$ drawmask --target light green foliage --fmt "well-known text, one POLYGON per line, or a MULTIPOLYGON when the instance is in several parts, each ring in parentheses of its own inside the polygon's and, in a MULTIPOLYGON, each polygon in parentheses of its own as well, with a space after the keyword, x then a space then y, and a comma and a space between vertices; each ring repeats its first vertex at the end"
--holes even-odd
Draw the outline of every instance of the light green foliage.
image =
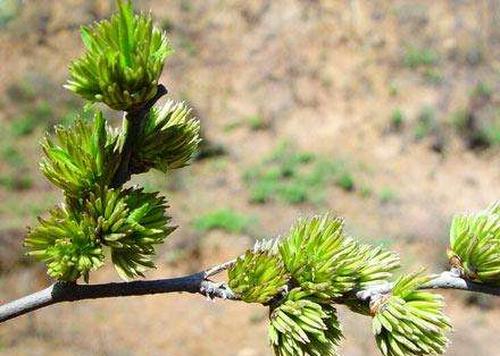
POLYGON ((29 135, 35 130, 37 126, 44 126, 49 121, 52 116, 52 110, 50 106, 47 102, 42 102, 35 106, 32 110, 31 108, 23 115, 17 118, 15 118, 11 125, 10 130, 12 134, 17 137, 29 135))
POLYGON ((357 244, 356 254, 359 260, 364 261, 357 270, 356 273, 356 288, 362 289, 385 282, 391 278, 394 270, 400 267, 400 261, 399 257, 395 252, 386 250, 378 245, 377 247, 367 244, 361 244, 357 244))
POLYGON ((201 140, 199 136, 200 126, 198 120, 192 118, 191 111, 184 103, 176 103, 170 100, 160 109, 155 109, 151 110, 145 121, 143 134, 139 138, 137 144, 137 148, 134 152, 131 159, 130 168, 133 173, 142 173, 147 171, 152 168, 165 172, 187 166, 197 151, 198 145, 201 140))
POLYGON ((302 220, 295 226, 281 244, 279 249, 287 270, 302 288, 312 291, 318 296, 325 299, 339 296, 353 288, 355 284, 350 268, 353 261, 349 258, 350 254, 355 247, 354 242, 343 235, 343 219, 324 217, 315 217, 309 220, 302 220))
POLYGON ((109 189, 101 190, 96 186, 81 209, 65 206, 53 209, 48 220, 40 219, 40 225, 30 231, 25 241, 29 254, 47 263, 49 275, 56 279, 73 281, 82 276, 88 281, 89 272, 101 266, 104 260, 103 248, 108 247, 117 272, 125 279, 141 276, 147 268, 153 268, 154 245, 160 244, 175 228, 169 225, 170 218, 164 214, 167 207, 165 199, 154 193, 145 193, 141 190, 127 189, 122 191, 109 189))
POLYGON ((25 247, 29 250, 28 255, 35 257, 47 264, 48 274, 52 277, 56 279, 68 281, 73 281, 82 276, 88 281, 89 273, 102 265, 104 260, 104 256, 98 236, 93 225, 89 220, 87 216, 76 216, 64 206, 52 209, 48 219, 39 219, 39 225, 35 228, 30 230, 25 240, 25 247))
POLYGON ((3 0, 1 1, 0 2, 0 29, 7 25, 9 22, 15 18, 20 10, 22 3, 20 0, 3 0))
POLYGON ((246 118, 246 122, 247 121, 250 128, 255 131, 262 130, 268 128, 269 125, 261 115, 255 114, 256 115, 251 115, 246 118))
MULTIPOLYGON (((90 273, 102 266, 108 252, 119 275, 124 279, 142 276, 147 269, 155 267, 153 260, 155 250, 175 229, 166 213, 167 200, 157 193, 147 193, 141 188, 122 188, 131 175, 155 169, 165 172, 187 166, 199 144, 199 125, 185 104, 168 101, 161 109, 151 108, 165 59, 171 51, 164 34, 152 27, 151 16, 134 15, 131 2, 117 0, 119 12, 110 19, 82 29, 82 38, 87 49, 85 55, 71 64, 67 88, 93 103, 103 102, 114 109, 127 111, 122 131, 111 131, 101 111, 89 120, 80 117, 69 127, 56 127, 55 138, 47 137, 41 142, 45 157, 41 163, 42 173, 65 193, 65 202, 49 211, 48 217, 39 219, 39 224, 29 230, 25 243, 29 255, 47 263, 48 275, 59 280, 74 282, 81 277, 88 282, 90 273)), ((418 290, 431 279, 420 272, 400 277, 389 294, 374 295, 369 302, 357 297, 359 291, 388 281, 399 264, 398 254, 360 243, 345 234, 341 218, 325 215, 300 220, 283 239, 260 241, 236 261, 228 271, 229 287, 242 301, 270 305, 269 338, 276 356, 334 356, 342 334, 333 303, 344 303, 354 311, 373 316, 372 326, 378 346, 385 356, 425 355, 444 352, 447 342, 445 332, 451 327, 443 312, 442 297, 418 290)), ((306 152, 295 152, 287 145, 281 145, 270 158, 247 173, 245 179, 251 190, 252 202, 264 202, 275 197, 292 204, 312 200, 331 182, 346 190, 354 190, 354 178, 342 162, 323 159, 306 152)), ((461 270, 464 278, 494 284, 500 283, 500 202, 480 213, 455 217, 451 226, 449 255, 452 266, 461 270)), ((201 231, 220 229, 240 234, 253 224, 252 219, 228 209, 220 209, 201 216, 194 221, 194 227, 201 231)), ((409 48, 405 60, 406 65, 413 68, 435 64, 439 58, 434 52, 409 48)), ((426 109, 420 115, 418 137, 424 137, 433 127, 434 111, 426 109)), ((30 133, 35 127, 30 118, 11 130, 19 136, 30 133)), ((13 166, 18 163, 14 149, 1 152, 2 160, 13 166)), ((392 119, 397 126, 402 122, 402 114, 396 112, 392 119)), ((381 201, 389 201, 391 197, 388 191, 381 196, 381 201)), ((50 108, 39 115, 51 116, 50 108)), ((261 120, 254 120, 257 129, 261 120)))
POLYGON ((103 102, 115 110, 132 110, 143 104, 155 95, 159 78, 163 68, 165 60, 172 51, 167 41, 166 35, 153 26, 151 17, 143 14, 134 14, 131 1, 124 2, 118 1, 119 14, 112 15, 111 19, 102 21, 90 27, 82 27, 81 36, 87 50, 82 57, 72 62, 70 66, 70 78, 65 87, 88 100, 103 102))
POLYGON ((390 121, 391 123, 391 127, 396 130, 397 130, 401 129, 404 123, 405 119, 403 112, 399 108, 395 108, 397 109, 394 109, 391 115, 390 121))
POLYGON ((350 291, 356 287, 365 287, 371 284, 379 283, 389 278, 392 270, 399 267, 399 260, 396 254, 366 245, 360 244, 345 235, 343 231, 343 221, 339 218, 335 218, 325 215, 301 221, 294 227, 286 238, 281 242, 279 249, 287 270, 298 284, 305 290, 312 292, 315 296, 327 300, 338 297, 350 291))
POLYGON ((402 356, 443 354, 448 343, 445 333, 451 328, 448 318, 443 314, 443 298, 439 295, 416 290, 422 285, 432 279, 420 272, 400 277, 395 283, 390 295, 382 296, 372 304, 373 313, 372 328, 376 339, 377 345, 384 356, 402 356))
POLYGON ((487 209, 481 212, 474 214, 470 214, 456 215, 453 219, 450 231, 450 247, 448 253, 452 266, 460 269, 467 278, 480 282, 495 284, 500 284, 500 202, 497 202, 487 209))
POLYGON ((347 191, 353 190, 355 186, 354 178, 344 162, 328 160, 322 157, 318 157, 309 152, 297 152, 290 144, 282 143, 269 157, 264 159, 262 163, 251 168, 244 174, 244 179, 250 190, 250 202, 257 203, 265 203, 271 200, 275 199, 292 204, 307 202, 319 202, 323 197, 327 184, 332 183, 347 191))
POLYGON ((254 221, 254 219, 242 214, 240 214, 231 209, 224 208, 203 214, 193 222, 194 228, 200 231, 207 231, 217 229, 232 233, 242 233, 247 230, 254 221))
POLYGON ((424 106, 421 110, 418 116, 417 120, 417 124, 414 130, 415 139, 420 140, 424 138, 431 133, 432 130, 435 129, 436 121, 434 108, 430 106, 424 106))
POLYGON ((379 193, 379 199, 382 204, 386 204, 390 202, 395 200, 397 198, 397 194, 396 193, 392 188, 388 187, 382 187, 382 188, 379 193))
POLYGON ((406 48, 403 61, 405 66, 414 69, 423 66, 429 66, 437 64, 439 61, 439 54, 433 50, 428 48, 419 48, 412 46, 406 48))
POLYGON ((64 190, 67 197, 77 200, 87 191, 91 189, 97 184, 101 186, 108 185, 114 172, 117 161, 114 149, 116 136, 110 133, 102 113, 96 113, 93 122, 86 122, 78 119, 71 128, 56 127, 56 142, 49 135, 42 141, 42 147, 46 157, 40 163, 42 173, 55 185, 64 190))
POLYGON ((489 99, 492 95, 493 94, 493 90, 489 84, 481 81, 477 83, 477 84, 474 88, 471 93, 471 96, 476 97, 489 99))
POLYGON ((322 304, 299 289, 294 289, 288 293, 284 301, 272 310, 268 330, 269 339, 276 356, 332 356, 337 355, 337 347, 342 337, 341 329, 337 317, 335 308, 329 304, 322 304))
POLYGON ((74 281, 82 276, 88 281, 90 272, 102 265, 104 258, 103 251, 109 249, 112 261, 121 277, 127 279, 143 275, 144 271, 155 266, 153 260, 156 245, 162 243, 175 228, 166 214, 167 201, 156 193, 145 193, 141 188, 124 189, 114 180, 121 160, 127 159, 127 174, 142 173, 154 168, 163 171, 182 167, 188 164, 198 145, 199 123, 191 118, 189 109, 183 104, 175 104, 170 101, 160 110, 154 108, 144 117, 135 110, 149 108, 148 100, 156 93, 157 84, 166 56, 170 51, 163 34, 153 28, 150 16, 134 15, 131 2, 117 1, 119 12, 108 21, 103 21, 90 28, 82 28, 82 38, 87 48, 86 54, 71 65, 68 88, 94 103, 101 101, 116 109, 131 110, 124 121, 124 129, 120 132, 112 131, 100 111, 90 120, 80 115, 70 127, 57 126, 54 138, 48 136, 41 142, 45 157, 41 163, 41 171, 51 182, 64 191, 66 204, 51 211, 50 217, 31 230, 26 239, 29 254, 47 263, 50 276, 56 279, 74 281), (136 136, 131 154, 125 157, 124 145, 130 135, 136 136), (143 120, 140 125, 127 125, 130 120, 143 120), (139 128, 137 132, 129 132, 130 127, 139 128))
POLYGON ((234 265, 229 269, 228 274, 229 281, 228 284, 232 291, 236 293, 240 299, 248 303, 257 303, 264 304, 268 302, 281 291, 283 290, 286 285, 288 278, 279 256, 267 251, 252 250, 246 252, 244 256, 239 257, 234 265))
POLYGON ((167 206, 166 199, 156 193, 146 193, 141 189, 128 189, 121 191, 108 189, 103 191, 91 194, 85 208, 98 232, 99 238, 103 245, 110 248, 112 260, 117 271, 123 279, 127 279, 142 276, 147 269, 156 267, 152 259, 155 253, 155 245, 162 244, 169 234, 175 230, 174 226, 169 225, 171 219, 165 213, 167 206))

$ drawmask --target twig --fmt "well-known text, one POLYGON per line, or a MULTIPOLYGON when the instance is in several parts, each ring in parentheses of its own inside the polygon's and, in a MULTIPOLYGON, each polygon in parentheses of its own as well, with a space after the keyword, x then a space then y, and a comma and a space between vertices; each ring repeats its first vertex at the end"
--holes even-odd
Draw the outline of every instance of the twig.
MULTIPOLYGON (((218 298, 232 300, 238 300, 237 296, 223 283, 218 283, 208 280, 208 278, 229 268, 235 262, 232 260, 204 271, 178 278, 167 279, 86 285, 64 282, 58 282, 43 290, 0 306, 0 323, 50 305, 64 302, 115 297, 136 296, 152 294, 161 294, 179 292, 183 292, 203 295, 211 299, 218 298)), ((421 289, 456 289, 492 295, 500 296, 500 287, 489 286, 478 283, 471 282, 457 275, 455 270, 442 273, 421 287, 421 289)), ((355 292, 355 297, 362 302, 369 302, 373 299, 389 293, 393 287, 393 283, 386 283, 355 292)))
MULTIPOLYGON (((500 296, 500 287, 496 287, 473 282, 466 279, 462 278, 459 272, 455 270, 443 272, 425 284, 419 289, 455 289, 486 294, 500 296)), ((393 283, 386 283, 378 285, 356 292, 356 298, 362 301, 368 301, 378 296, 390 293, 393 287, 393 283)))
POLYGON ((228 269, 234 265, 236 261, 236 259, 232 259, 234 260, 231 260, 222 264, 211 267, 211 268, 204 271, 205 277, 206 278, 216 275, 228 269))
POLYGON ((194 274, 178 278, 143 281, 139 281, 99 284, 89 285, 66 282, 57 282, 47 288, 35 293, 0 306, 0 323, 16 317, 56 303, 67 302, 89 299, 95 299, 115 297, 136 296, 152 294, 159 294, 179 292, 184 292, 203 295, 212 299, 217 298, 234 300, 236 297, 228 287, 223 283, 215 283, 205 278, 205 272, 199 272, 194 274))
POLYGON ((167 90, 164 86, 160 84, 157 89, 157 92, 154 97, 147 102, 141 107, 131 111, 127 112, 124 118, 124 140, 121 148, 120 163, 112 180, 111 185, 112 188, 118 188, 120 187, 129 180, 132 173, 130 169, 130 162, 135 144, 143 129, 144 120, 155 103, 163 96, 167 94, 167 90))

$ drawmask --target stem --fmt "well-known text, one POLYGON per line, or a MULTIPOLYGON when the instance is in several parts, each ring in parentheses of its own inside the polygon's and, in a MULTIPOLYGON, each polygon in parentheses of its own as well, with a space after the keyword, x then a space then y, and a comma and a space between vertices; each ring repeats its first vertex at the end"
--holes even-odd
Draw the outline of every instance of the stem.
POLYGON ((155 96, 138 109, 129 111, 125 114, 123 132, 124 140, 122 144, 120 158, 120 163, 110 185, 111 188, 119 188, 132 177, 131 176, 130 163, 134 149, 139 138, 143 131, 144 119, 149 113, 151 109, 158 100, 167 93, 167 89, 163 85, 159 84, 155 96))
POLYGON ((216 283, 206 279, 205 272, 199 272, 194 274, 177 278, 143 281, 139 281, 86 285, 60 281, 55 283, 49 287, 40 291, 0 306, 0 323, 47 306, 63 302, 69 302, 90 299, 96 299, 116 297, 136 296, 154 294, 161 294, 179 292, 185 292, 195 294, 200 294, 212 299, 219 298, 233 300, 237 299, 231 290, 223 283, 216 283))
MULTIPOLYGON (((443 272, 436 277, 420 287, 419 289, 455 289, 486 294, 497 296, 500 296, 500 287, 496 287, 470 281, 460 276, 460 273, 454 270, 443 272)), ((368 301, 379 296, 390 293, 393 287, 393 283, 387 282, 382 284, 373 286, 361 291, 356 292, 356 298, 362 301, 368 301)))
MULTIPOLYGON (((229 289, 225 283, 218 283, 208 280, 209 276, 219 273, 229 268, 235 261, 230 261, 201 272, 182 277, 168 279, 87 285, 65 282, 57 282, 48 288, 0 306, 0 323, 56 303, 67 302, 89 299, 95 299, 115 297, 136 296, 151 294, 161 294, 179 292, 185 292, 195 294, 200 294, 212 299, 217 298, 232 300, 239 300, 237 296, 229 289)), ((441 273, 419 289, 456 289, 492 295, 500 296, 500 287, 495 287, 469 281, 456 274, 454 270, 441 273)), ((362 302, 368 302, 372 299, 390 293, 393 283, 384 283, 355 293, 355 298, 362 302)), ((335 301, 342 304, 342 298, 335 301)))
POLYGON ((217 265, 211 268, 204 271, 205 277, 206 278, 216 275, 230 268, 236 263, 237 259, 234 259, 219 265, 217 265))

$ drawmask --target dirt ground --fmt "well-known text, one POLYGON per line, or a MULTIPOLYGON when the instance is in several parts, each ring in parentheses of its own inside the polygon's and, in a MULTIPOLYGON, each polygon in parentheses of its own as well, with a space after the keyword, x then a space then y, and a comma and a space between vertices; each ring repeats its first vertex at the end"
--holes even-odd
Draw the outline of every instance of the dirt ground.
MULTIPOLYGON (((225 149, 225 155, 195 161, 193 165, 168 177, 153 173, 133 180, 167 194, 175 221, 180 227, 158 253, 158 269, 147 275, 148 279, 186 274, 238 256, 258 238, 283 235, 298 217, 330 210, 345 217, 348 231, 356 237, 376 244, 381 243, 400 253, 405 271, 424 266, 436 273, 446 268, 447 229, 453 213, 477 210, 500 198, 500 93, 500 25, 500 2, 493 0, 406 1, 314 0, 205 0, 136 0, 137 7, 152 12, 158 23, 168 30, 176 53, 168 60, 162 80, 173 98, 187 100, 197 110, 206 140, 225 149), (260 162, 282 142, 289 142, 298 152, 311 152, 326 159, 346 161, 355 189, 344 189, 336 184, 324 185, 320 202, 306 200, 296 205, 273 198, 264 204, 249 203, 250 191, 243 175, 260 162), (197 231, 192 222, 202 214, 225 207, 252 218, 253 225, 241 232, 197 231), (472 145, 469 136, 457 128, 455 118, 463 109, 494 138, 486 145, 472 145), (404 114, 400 125, 394 119, 397 109, 404 114)), ((197 295, 166 295, 61 304, 9 322, 0 326, 0 355, 271 355, 266 338, 266 308, 234 302, 208 301, 197 295)), ((67 76, 67 64, 82 51, 77 27, 110 14, 112 1, 47 1, 25 0, 13 18, 0 29, 0 127, 6 131, 34 104, 47 101, 54 110, 49 124, 58 122, 72 96, 61 88, 67 76), (29 85, 34 97, 22 103, 15 84, 29 85)), ((0 173, 33 178, 29 188, 0 183, 0 300, 7 301, 49 285, 42 266, 21 258, 24 227, 35 223, 35 217, 60 199, 60 194, 36 171, 40 153, 37 143, 46 127, 37 125, 29 134, 6 138, 0 147, 14 147, 26 164, 13 170, 6 154, 0 157, 0 173)), ((499 356, 500 302, 491 298, 474 298, 455 291, 443 292, 454 327, 447 356, 499 356)), ((339 308, 346 335, 340 351, 342 355, 377 355, 368 319, 339 308)), ((118 280, 110 265, 94 274, 91 283, 118 280)))

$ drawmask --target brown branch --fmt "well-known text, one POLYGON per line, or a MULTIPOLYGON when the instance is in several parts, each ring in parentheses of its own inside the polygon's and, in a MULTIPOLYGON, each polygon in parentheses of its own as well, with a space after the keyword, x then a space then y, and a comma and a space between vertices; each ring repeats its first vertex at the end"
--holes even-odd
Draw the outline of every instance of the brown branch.
POLYGON ((112 180, 111 185, 112 188, 119 188, 130 179, 132 173, 130 169, 130 161, 132 157, 132 154, 138 138, 143 130, 144 120, 148 113, 158 100, 168 92, 164 85, 159 84, 155 96, 139 108, 127 112, 124 118, 124 138, 123 145, 121 148, 120 163, 112 180))
MULTIPOLYGON (((218 298, 233 300, 238 300, 233 292, 223 283, 217 283, 209 280, 205 271, 190 275, 176 278, 144 281, 139 281, 99 284, 79 284, 68 282, 57 282, 47 288, 40 291, 5 304, 0 305, 0 323, 47 306, 63 302, 69 302, 90 299, 97 299, 115 297, 137 296, 144 295, 183 292, 203 295, 211 299, 218 298)), ((215 266, 221 272, 224 267, 215 266)))
MULTIPOLYGON (((176 278, 155 280, 112 283, 89 285, 64 282, 58 282, 45 289, 6 304, 0 305, 0 323, 47 306, 63 302, 69 302, 89 299, 134 296, 183 292, 203 295, 211 299, 216 298, 238 300, 237 296, 229 289, 225 283, 217 283, 209 280, 208 278, 229 268, 234 264, 234 260, 213 267, 207 270, 190 275, 176 278)), ((457 272, 452 270, 442 273, 421 287, 421 289, 455 289, 486 294, 500 296, 500 287, 495 287, 469 281, 461 277, 457 272)), ((357 299, 363 302, 369 302, 373 299, 389 293, 393 287, 393 283, 385 283, 359 291, 355 295, 357 299)))

